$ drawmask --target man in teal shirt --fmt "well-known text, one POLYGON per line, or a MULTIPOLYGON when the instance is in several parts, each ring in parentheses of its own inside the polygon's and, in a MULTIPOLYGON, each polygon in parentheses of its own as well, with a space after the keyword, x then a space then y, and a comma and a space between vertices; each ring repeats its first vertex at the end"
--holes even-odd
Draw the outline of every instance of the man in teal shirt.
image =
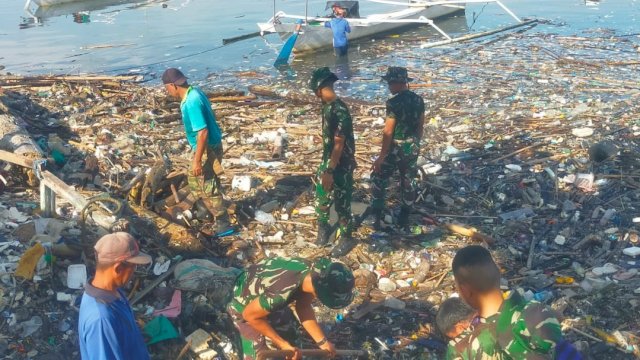
POLYGON ((227 213, 223 206, 221 191, 221 185, 219 177, 223 172, 221 164, 223 151, 221 140, 221 131, 217 123, 209 101, 205 94, 198 88, 188 84, 187 79, 181 71, 175 68, 169 68, 162 74, 162 80, 166 90, 170 96, 181 100, 180 108, 187 139, 194 152, 191 168, 188 177, 188 182, 190 189, 195 196, 200 196, 208 210, 216 219, 218 230, 224 230, 228 226, 227 213), (205 160, 203 165, 203 156, 205 160))

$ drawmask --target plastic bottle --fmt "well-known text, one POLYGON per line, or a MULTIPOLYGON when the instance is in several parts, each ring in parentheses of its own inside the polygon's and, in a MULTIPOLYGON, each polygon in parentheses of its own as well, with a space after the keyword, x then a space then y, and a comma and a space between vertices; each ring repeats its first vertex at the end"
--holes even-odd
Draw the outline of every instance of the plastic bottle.
POLYGON ((403 301, 391 296, 387 296, 384 301, 384 305, 389 308, 397 310, 402 310, 406 307, 406 303, 403 301))
POLYGON ((420 254, 421 261, 415 271, 413 280, 415 285, 419 284, 425 281, 430 271, 430 265, 431 257, 429 253, 425 251, 420 254))

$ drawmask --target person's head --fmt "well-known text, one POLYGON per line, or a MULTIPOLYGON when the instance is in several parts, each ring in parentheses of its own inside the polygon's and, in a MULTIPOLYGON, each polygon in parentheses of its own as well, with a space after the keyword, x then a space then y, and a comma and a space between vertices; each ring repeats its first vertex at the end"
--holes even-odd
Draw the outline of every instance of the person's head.
POLYGON ((309 87, 314 93, 317 96, 323 100, 326 100, 331 97, 335 95, 333 88, 333 84, 339 79, 328 67, 323 67, 315 70, 313 73, 309 82, 309 87))
POLYGON ((180 89, 187 89, 189 85, 188 84, 187 78, 179 69, 175 68, 169 68, 164 71, 162 76, 162 80, 165 88, 168 94, 172 97, 177 98, 181 98, 181 93, 180 89))
POLYGON ((480 309, 480 302, 482 297, 493 292, 500 292, 500 272, 489 251, 485 248, 479 245, 470 245, 458 251, 453 259, 452 268, 456 284, 458 288, 460 295, 466 303, 476 309, 480 309))
POLYGON ((332 309, 340 309, 349 305, 352 301, 354 296, 353 291, 355 284, 355 279, 351 270, 344 264, 337 262, 332 262, 326 258, 321 258, 314 263, 311 273, 311 279, 314 294, 322 304, 332 309))
POLYGON ((94 247, 96 260, 96 277, 103 277, 116 287, 120 287, 126 284, 130 279, 134 272, 137 265, 143 265, 151 263, 151 257, 144 253, 140 252, 138 243, 129 233, 121 232, 108 234, 99 239, 94 247))
POLYGON ((397 93, 408 88, 408 82, 414 80, 408 76, 407 69, 403 67, 389 67, 386 74, 381 78, 387 82, 389 90, 393 94, 397 93))
POLYGON ((346 9, 345 9, 338 4, 337 3, 332 6, 333 12, 336 16, 340 17, 344 17, 346 13, 346 9))
POLYGON ((460 297, 453 297, 446 300, 440 305, 436 318, 436 325, 441 333, 451 339, 455 338, 470 326, 477 312, 467 304, 460 297))

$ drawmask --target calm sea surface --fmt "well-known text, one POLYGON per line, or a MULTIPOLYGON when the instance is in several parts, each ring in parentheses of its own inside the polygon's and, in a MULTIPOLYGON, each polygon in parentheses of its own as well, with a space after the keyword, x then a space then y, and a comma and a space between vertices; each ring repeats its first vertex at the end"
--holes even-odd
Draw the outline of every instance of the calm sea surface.
MULTIPOLYGON (((31 6, 34 17, 24 10, 25 3, 20 0, 0 0, 0 64, 6 68, 2 71, 21 74, 134 73, 146 74, 151 80, 167 66, 179 66, 192 78, 201 80, 241 71, 276 72, 271 66, 282 44, 278 35, 273 34, 222 46, 223 39, 257 31, 256 22, 265 21, 274 13, 273 1, 257 0, 216 1, 210 0, 87 0, 43 11, 31 6)), ((536 17, 551 21, 551 25, 539 25, 535 31, 572 34, 580 33, 587 29, 605 28, 614 30, 619 34, 632 34, 640 32, 640 0, 504 0, 505 4, 521 17, 536 17)), ((470 4, 464 13, 441 22, 441 26, 453 33, 462 34, 470 30, 477 31, 514 23, 496 4, 470 4)), ((379 41, 366 40, 353 44, 350 60, 353 64, 362 65, 382 56, 388 56, 379 41)), ((313 56, 298 59, 292 63, 293 70, 307 71, 312 66, 331 65, 334 60, 330 52, 322 52, 313 56)), ((422 39, 440 40, 439 35, 427 27, 388 36, 387 41, 422 39)), ((304 14, 305 6, 302 0, 276 0, 276 7, 289 13, 304 14)), ((394 6, 360 1, 361 15, 388 10, 394 6)), ((324 1, 309 0, 309 15, 324 15, 324 1)))

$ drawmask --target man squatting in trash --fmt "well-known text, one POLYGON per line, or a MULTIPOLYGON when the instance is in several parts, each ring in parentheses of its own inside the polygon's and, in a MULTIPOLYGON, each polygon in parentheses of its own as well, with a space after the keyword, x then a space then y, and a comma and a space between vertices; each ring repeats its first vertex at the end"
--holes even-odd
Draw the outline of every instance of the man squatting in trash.
POLYGON ((455 281, 461 298, 479 313, 479 322, 472 328, 466 330, 449 345, 446 359, 517 359, 555 359, 557 354, 557 345, 564 343, 560 325, 553 311, 542 304, 534 301, 526 301, 518 291, 511 291, 506 300, 500 288, 500 271, 487 249, 478 245, 470 245, 458 251, 453 260, 452 267, 455 281))
POLYGON ((197 87, 189 85, 187 79, 181 71, 175 68, 169 68, 162 74, 162 80, 166 90, 170 96, 180 100, 180 108, 186 137, 193 151, 193 157, 191 167, 188 176, 188 186, 193 194, 200 197, 208 210, 215 218, 218 232, 225 230, 228 226, 228 216, 223 204, 220 181, 219 176, 224 172, 221 163, 223 154, 222 135, 209 101, 204 92, 197 87))
POLYGON ((405 228, 408 224, 408 217, 416 196, 417 159, 419 154, 421 140, 423 136, 424 115, 425 107, 423 99, 415 93, 409 90, 408 84, 411 80, 405 67, 389 67, 386 74, 381 78, 387 82, 392 96, 386 103, 386 116, 383 133, 382 146, 379 156, 373 164, 371 177, 372 187, 372 201, 371 206, 374 217, 374 228, 380 229, 382 216, 385 205, 385 193, 390 178, 397 169, 400 175, 400 185, 402 193, 402 205, 398 220, 398 225, 405 228))
POLYGON ((322 118, 322 138, 323 144, 322 161, 317 172, 316 197, 316 211, 318 218, 318 228, 317 245, 326 245, 332 232, 329 222, 329 210, 333 200, 338 215, 339 233, 338 242, 331 252, 332 257, 337 257, 345 255, 356 245, 352 238, 353 224, 351 210, 351 204, 353 188, 353 172, 356 166, 355 155, 355 144, 352 119, 346 104, 335 94, 333 86, 338 79, 336 75, 330 71, 327 66, 314 70, 308 86, 322 102, 321 114, 322 118))
POLYGON ((343 264, 322 257, 314 262, 299 258, 284 258, 277 257, 265 259, 244 269, 236 281, 233 293, 233 298, 227 308, 240 334, 243 360, 255 360, 258 352, 267 349, 266 339, 270 340, 279 349, 292 351, 293 355, 289 359, 301 359, 301 353, 295 344, 297 323, 289 305, 293 303, 297 317, 305 330, 319 348, 328 351, 331 356, 335 356, 335 347, 326 337, 316 319, 312 304, 313 300, 317 299, 324 305, 333 309, 345 308, 353 299, 354 277, 350 269, 343 264))

